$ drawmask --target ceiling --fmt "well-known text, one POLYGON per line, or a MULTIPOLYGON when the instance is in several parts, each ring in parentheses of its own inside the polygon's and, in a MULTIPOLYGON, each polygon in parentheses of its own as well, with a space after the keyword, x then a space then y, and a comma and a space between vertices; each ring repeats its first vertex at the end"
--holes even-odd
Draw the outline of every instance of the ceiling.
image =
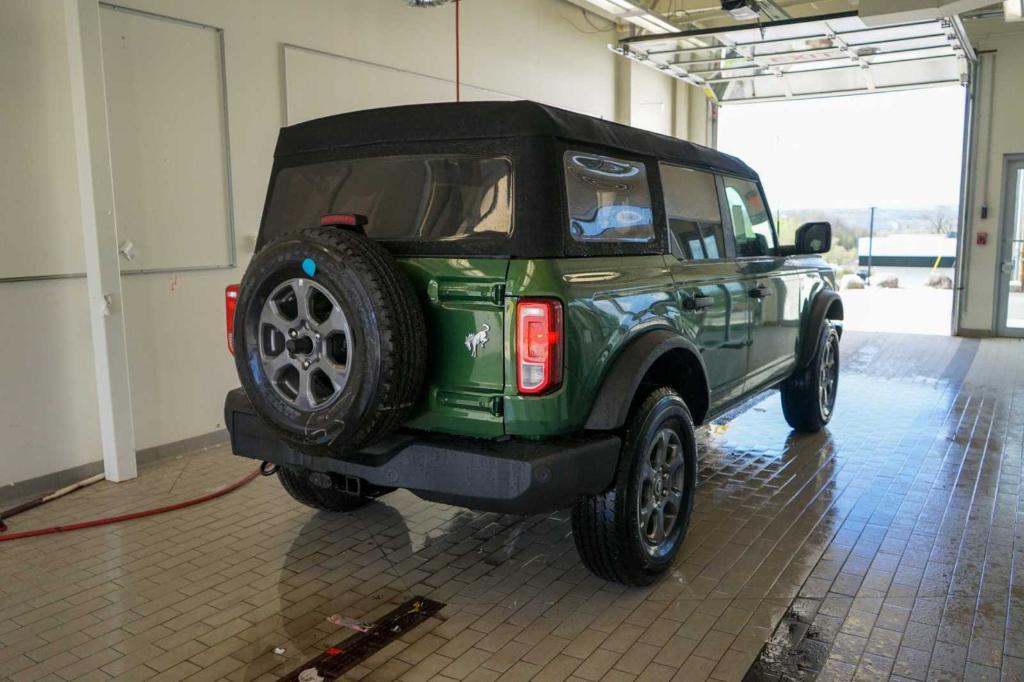
POLYGON ((958 19, 929 20, 868 27, 856 14, 848 12, 807 19, 792 19, 735 26, 727 29, 704 28, 669 34, 627 38, 611 47, 614 51, 678 79, 703 88, 706 94, 719 103, 729 103, 840 95, 963 83, 973 54, 958 19))
POLYGON ((940 16, 948 13, 946 5, 985 5, 987 0, 936 0, 936 6, 924 8, 914 0, 756 0, 756 11, 741 19, 721 9, 721 0, 572 0, 582 6, 617 21, 632 33, 608 47, 621 55, 703 89, 707 96, 720 104, 840 95, 965 83, 975 55, 958 16, 940 16))

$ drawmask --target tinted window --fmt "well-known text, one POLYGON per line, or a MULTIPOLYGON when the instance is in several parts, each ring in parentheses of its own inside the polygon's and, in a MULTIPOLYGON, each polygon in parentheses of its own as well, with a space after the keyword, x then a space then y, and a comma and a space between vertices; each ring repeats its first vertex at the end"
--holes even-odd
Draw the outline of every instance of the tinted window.
POLYGON ((570 231, 574 239, 581 241, 612 241, 645 242, 654 239, 651 201, 645 167, 642 163, 622 160, 581 152, 567 151, 564 156, 570 231))
POLYGON ((776 244, 767 208, 757 185, 749 181, 725 176, 724 181, 725 185, 726 201, 730 213, 735 236, 737 256, 744 257, 770 255, 774 252, 776 244))
POLYGON ((665 200, 666 214, 670 230, 683 257, 696 260, 725 258, 725 242, 719 202, 714 175, 709 173, 661 163, 660 169, 665 200))
POLYGON ((511 161, 506 158, 488 158, 464 156, 418 155, 362 158, 307 165, 283 169, 277 174, 267 215, 266 227, 269 235, 317 225, 321 216, 332 213, 356 213, 367 216, 366 233, 374 239, 431 241, 467 239, 482 236, 508 235, 512 227, 511 161))

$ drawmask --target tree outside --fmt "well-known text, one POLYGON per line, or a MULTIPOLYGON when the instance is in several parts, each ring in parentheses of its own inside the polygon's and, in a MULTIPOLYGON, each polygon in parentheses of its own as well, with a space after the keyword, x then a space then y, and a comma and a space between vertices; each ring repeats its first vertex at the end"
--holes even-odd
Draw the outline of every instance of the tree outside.
MULTIPOLYGON (((824 256, 826 261, 834 266, 840 274, 855 273, 858 267, 857 238, 868 236, 870 231, 870 207, 859 209, 838 209, 834 208, 781 210, 777 213, 777 223, 781 244, 791 244, 795 242, 795 233, 799 226, 807 222, 824 220, 831 223, 833 236, 832 249, 824 256)), ((910 209, 877 208, 875 212, 874 236, 878 237, 897 234, 948 234, 956 231, 957 209, 953 204, 926 208, 910 209)))

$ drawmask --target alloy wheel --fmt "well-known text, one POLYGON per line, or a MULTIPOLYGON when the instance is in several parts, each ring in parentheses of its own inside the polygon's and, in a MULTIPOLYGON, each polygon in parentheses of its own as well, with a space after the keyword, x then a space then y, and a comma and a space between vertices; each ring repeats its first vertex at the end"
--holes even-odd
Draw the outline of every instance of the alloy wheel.
POLYGON ((640 532, 648 552, 653 553, 671 536, 681 512, 685 482, 685 472, 683 446, 678 432, 666 426, 656 434, 641 463, 639 504, 637 518, 640 532))
POLYGON ((334 296, 320 285, 308 279, 294 277, 276 286, 264 303, 259 320, 259 350, 262 367, 274 391, 288 403, 304 411, 320 410, 335 402, 343 391, 348 379, 353 349, 351 330, 346 315, 334 296))
POLYGON ((819 389, 819 405, 823 419, 828 419, 833 409, 836 397, 837 371, 836 345, 830 337, 823 350, 823 355, 820 366, 819 389))

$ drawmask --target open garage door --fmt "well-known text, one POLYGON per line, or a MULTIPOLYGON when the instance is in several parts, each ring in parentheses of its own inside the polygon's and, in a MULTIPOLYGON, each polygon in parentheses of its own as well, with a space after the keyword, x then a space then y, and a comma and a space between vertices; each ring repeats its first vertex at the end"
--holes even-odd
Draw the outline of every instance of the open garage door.
POLYGON ((855 11, 835 14, 723 28, 694 30, 667 34, 638 36, 624 39, 610 49, 681 80, 703 88, 707 96, 718 103, 726 103, 829 96, 964 83, 974 55, 958 17, 868 27, 855 11))

